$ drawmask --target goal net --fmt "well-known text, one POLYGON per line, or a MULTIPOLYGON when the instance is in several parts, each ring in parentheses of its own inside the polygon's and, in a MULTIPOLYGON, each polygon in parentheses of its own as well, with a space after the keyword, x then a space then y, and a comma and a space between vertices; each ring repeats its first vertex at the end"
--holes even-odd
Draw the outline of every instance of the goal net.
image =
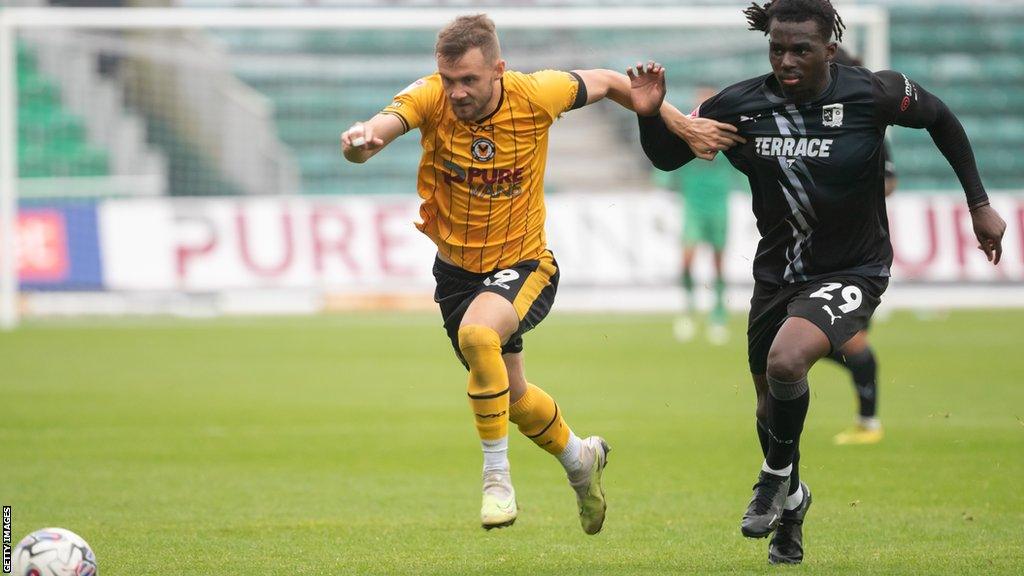
MULTIPOLYGON (((345 164, 338 151, 338 135, 353 122, 371 117, 407 84, 434 71, 433 46, 437 30, 465 10, 414 8, 372 9, 14 9, 0 11, 0 321, 9 328, 23 315, 161 313, 306 312, 357 307, 405 307, 430 302, 432 245, 410 225, 417 217, 415 175, 420 149, 417 135, 405 136, 364 166, 345 164)), ((672 287, 676 281, 678 210, 671 195, 651 192, 650 168, 638 145, 634 117, 611 103, 568 114, 553 131, 546 190, 550 201, 549 236, 557 246, 567 291, 641 286, 672 287)), ((768 71, 764 36, 747 31, 741 5, 727 7, 639 8, 503 8, 488 11, 498 26, 504 58, 513 70, 604 68, 621 70, 638 61, 656 60, 668 67, 669 99, 681 109, 691 110, 698 86, 721 87, 768 71)), ((889 25, 884 9, 846 5, 847 47, 875 69, 887 66, 889 25)))

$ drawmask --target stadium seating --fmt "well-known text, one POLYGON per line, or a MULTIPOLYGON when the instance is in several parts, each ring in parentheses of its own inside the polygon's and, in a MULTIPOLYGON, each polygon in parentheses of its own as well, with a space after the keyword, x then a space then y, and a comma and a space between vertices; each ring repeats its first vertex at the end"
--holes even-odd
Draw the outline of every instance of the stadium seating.
MULTIPOLYGON (((220 30, 215 34, 231 55, 235 74, 273 101, 278 134, 294 155, 301 172, 301 191, 311 194, 410 192, 414 187, 419 150, 417 138, 402 138, 368 165, 356 168, 341 161, 337 154, 339 133, 353 122, 371 116, 408 82, 434 69, 430 55, 434 37, 433 31, 220 30)), ((891 9, 891 65, 942 97, 962 119, 976 150, 986 183, 993 188, 1024 188, 1020 159, 1006 151, 1024 143, 1024 62, 1019 55, 1024 46, 1024 13, 1011 7, 886 3, 891 9)), ((565 47, 585 54, 588 65, 622 69, 624 55, 634 54, 639 44, 648 53, 658 55, 671 71, 669 91, 675 103, 687 108, 697 83, 719 86, 767 71, 763 49, 749 50, 749 31, 737 30, 689 30, 684 37, 673 31, 580 30, 559 32, 564 45, 553 44, 550 31, 517 31, 502 38, 507 53, 515 54, 518 67, 529 70, 530 58, 565 47)), ((19 46, 18 59, 20 171, 25 176, 104 175, 109 169, 108 153, 88 144, 82 119, 62 108, 58 83, 39 72, 27 47, 19 46)), ((902 189, 956 189, 957 181, 925 132, 894 127, 890 132, 902 189)), ((172 173, 194 164, 185 174, 210 172, 199 159, 178 155, 171 158, 172 173)), ((616 129, 621 137, 635 139, 635 125, 622 119, 616 129)), ((150 140, 164 148, 185 149, 160 140, 160 126, 151 126, 150 140)), ((223 194, 225 187, 196 186, 223 194)), ((225 0, 224 5, 244 5, 244 1, 225 0)), ((171 189, 192 189, 187 182, 171 189)))
MULTIPOLYGON (((239 74, 276 103, 279 134, 297 154, 306 193, 405 192, 412 189, 414 172, 419 153, 416 139, 402 139, 372 163, 356 171, 336 160, 337 134, 353 121, 371 116, 404 84, 418 75, 409 64, 422 61, 432 42, 431 33, 388 32, 362 33, 238 31, 221 35, 234 54, 288 62, 302 61, 303 56, 342 59, 355 52, 376 54, 371 72, 364 66, 332 66, 327 76, 315 66, 288 67, 285 78, 273 66, 248 66, 239 74)), ((1024 143, 1024 90, 1017 89, 1024 81, 1024 62, 1018 55, 1024 47, 1024 14, 1011 10, 947 6, 931 7, 893 5, 891 19, 892 67, 904 72, 943 98, 960 116, 975 146, 986 182, 993 188, 1021 188, 1024 163, 1006 149, 1024 143)), ((713 38, 694 30, 683 41, 704 48, 682 57, 667 57, 664 62, 672 72, 670 90, 678 103, 688 102, 696 84, 720 85, 765 72, 762 51, 734 50, 745 30, 715 31, 713 38), (721 54, 709 54, 708 47, 725 46, 721 54)), ((895 127, 890 131, 902 189, 956 189, 956 178, 925 132, 895 127)), ((624 47, 642 44, 667 53, 669 45, 678 50, 681 38, 675 33, 584 30, 572 32, 574 42, 589 46, 596 65, 620 68, 617 58, 624 47)), ((545 40, 537 35, 516 37, 516 53, 528 53, 545 40)), ((629 133, 634 127, 624 124, 619 130, 629 133)))
POLYGON ((17 52, 18 126, 18 168, 20 177, 82 177, 107 175, 109 171, 108 152, 94 147, 87 142, 84 124, 81 118, 70 113, 62 107, 59 87, 53 81, 38 70, 33 54, 28 47, 19 44, 17 52))
POLYGON ((279 137, 295 155, 300 170, 302 191, 309 194, 372 193, 408 193, 415 189, 415 173, 419 155, 418 139, 401 138, 366 166, 356 167, 345 163, 338 154, 340 133, 354 122, 369 118, 389 102, 396 92, 413 80, 434 70, 429 50, 433 43, 433 32, 387 31, 350 31, 239 30, 218 32, 218 38, 233 56, 235 72, 242 80, 273 101, 279 137))
MULTIPOLYGON (((893 69, 900 70, 940 97, 958 114, 974 146, 984 180, 989 188, 1020 189, 1024 184, 1024 163, 1015 152, 1024 142, 1024 92, 1020 88, 1024 81, 1024 64, 1019 55, 1024 46, 1024 14, 1019 8, 986 6, 895 6, 891 7, 891 61, 893 69)), ((926 132, 895 127, 890 132, 902 189, 948 189, 957 187, 956 179, 945 160, 935 148, 926 132)))

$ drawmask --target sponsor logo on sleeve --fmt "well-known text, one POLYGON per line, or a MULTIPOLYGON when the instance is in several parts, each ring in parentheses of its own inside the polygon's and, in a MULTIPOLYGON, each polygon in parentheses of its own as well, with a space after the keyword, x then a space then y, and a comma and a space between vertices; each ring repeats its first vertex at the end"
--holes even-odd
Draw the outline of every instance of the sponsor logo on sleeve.
POLYGON ((915 88, 913 84, 906 75, 902 75, 904 82, 904 96, 900 105, 900 112, 904 112, 909 109, 911 103, 911 99, 917 100, 918 96, 915 88))

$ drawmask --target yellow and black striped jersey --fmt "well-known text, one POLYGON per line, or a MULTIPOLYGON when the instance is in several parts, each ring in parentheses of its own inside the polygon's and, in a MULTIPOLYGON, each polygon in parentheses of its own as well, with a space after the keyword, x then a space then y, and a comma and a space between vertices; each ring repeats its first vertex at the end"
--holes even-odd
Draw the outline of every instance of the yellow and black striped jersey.
POLYGON ((441 254, 461 268, 473 272, 485 272, 508 267, 520 261, 538 258, 546 248, 544 191, 543 184, 550 126, 563 113, 573 106, 579 89, 577 77, 567 72, 546 70, 528 74, 506 70, 501 81, 501 96, 497 109, 488 117, 472 122, 459 120, 454 114, 443 89, 440 75, 436 73, 416 81, 398 95, 382 112, 399 117, 407 130, 420 128, 423 152, 419 167, 417 186, 422 202, 417 228, 433 240, 441 254))

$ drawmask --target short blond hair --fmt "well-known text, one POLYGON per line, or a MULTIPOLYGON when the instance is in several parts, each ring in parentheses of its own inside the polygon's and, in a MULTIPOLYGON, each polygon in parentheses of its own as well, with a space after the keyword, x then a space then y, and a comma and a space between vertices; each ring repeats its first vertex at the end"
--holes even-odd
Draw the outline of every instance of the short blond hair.
POLYGON ((486 14, 459 16, 439 32, 435 49, 436 55, 451 63, 458 60, 473 48, 479 48, 487 62, 496 62, 500 57, 500 47, 494 23, 486 14))

